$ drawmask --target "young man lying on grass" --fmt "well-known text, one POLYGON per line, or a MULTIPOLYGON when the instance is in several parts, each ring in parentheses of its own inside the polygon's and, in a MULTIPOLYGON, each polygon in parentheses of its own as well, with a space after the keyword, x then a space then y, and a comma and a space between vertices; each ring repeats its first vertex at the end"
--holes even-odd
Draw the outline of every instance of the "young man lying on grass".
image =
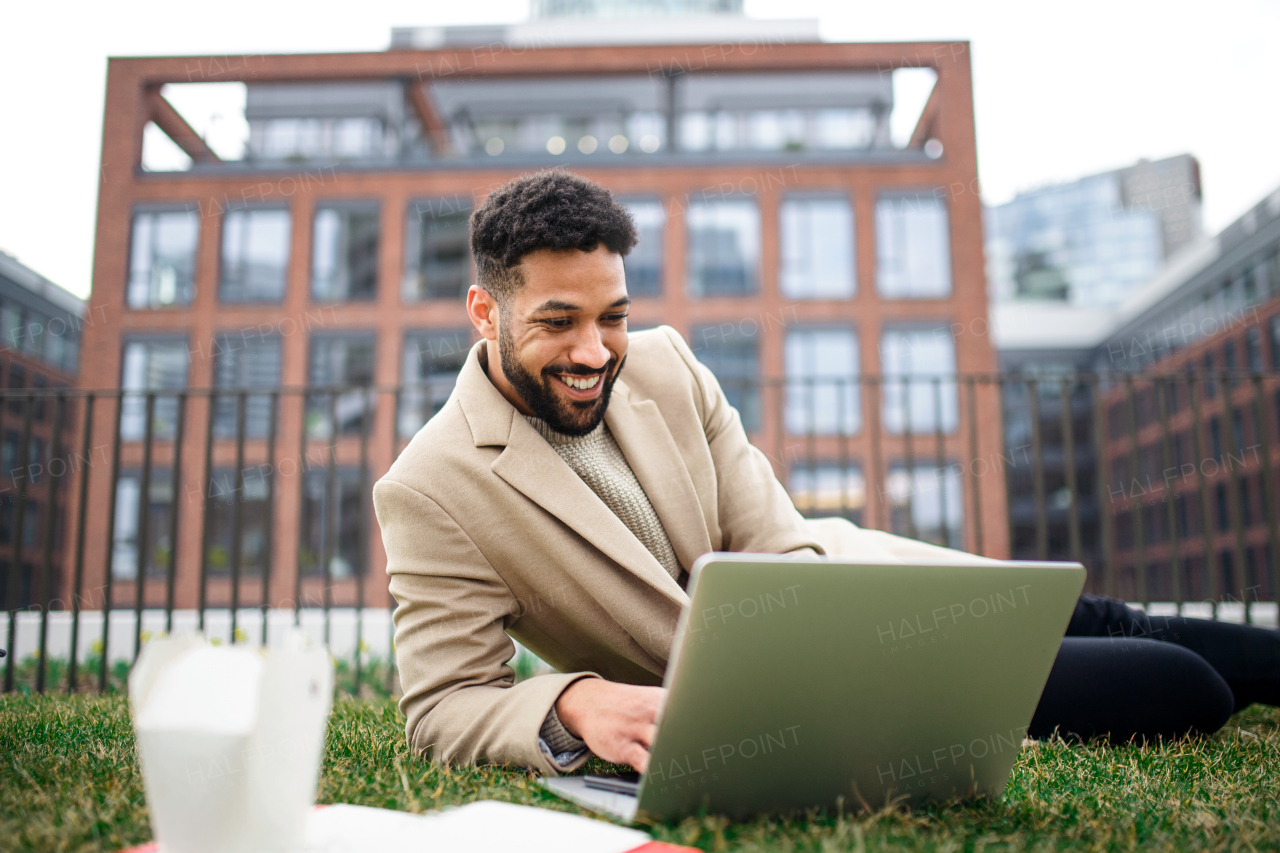
MULTIPOLYGON (((807 520, 797 512, 764 455, 752 445, 715 378, 668 326, 629 335, 623 258, 638 240, 631 218, 606 189, 561 170, 522 177, 491 194, 471 219, 471 242, 480 281, 467 292, 467 313, 482 338, 471 351, 446 406, 421 429, 373 492, 388 558, 408 738, 412 749, 444 761, 525 765, 551 775, 577 768, 590 754, 644 769, 690 566, 708 550, 985 561, 981 558, 829 519, 807 520), (559 670, 514 685, 511 636, 559 670)), ((1149 618, 1118 601, 1086 596, 1080 599, 1030 728, 1033 738, 1054 732, 1124 739, 1216 731, 1237 708, 1256 702, 1280 704, 1280 632, 1183 618, 1149 618)))

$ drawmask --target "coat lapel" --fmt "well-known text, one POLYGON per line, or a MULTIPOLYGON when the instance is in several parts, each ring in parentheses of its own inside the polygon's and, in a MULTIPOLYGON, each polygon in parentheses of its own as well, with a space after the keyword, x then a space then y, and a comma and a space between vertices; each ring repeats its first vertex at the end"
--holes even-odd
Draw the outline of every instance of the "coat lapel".
POLYGON ((681 564, 687 571, 698 557, 712 549, 702 509, 693 483, 682 456, 655 402, 651 400, 631 401, 628 388, 620 380, 615 386, 613 398, 606 413, 605 421, 659 517, 681 564))
MULTIPOLYGON (((479 342, 460 373, 455 391, 471 429, 476 446, 506 446, 491 466, 491 470, 519 492, 565 524, 609 558, 660 594, 677 612, 689 601, 685 592, 629 530, 492 384, 478 361, 479 342)), ((616 577, 572 563, 561 566, 585 586, 618 623, 658 660, 667 658, 670 631, 655 632, 651 612, 642 612, 618 593, 616 577)), ((636 473, 646 490, 653 475, 636 473)), ((618 441, 629 462, 636 453, 618 441)), ((663 430, 674 454, 674 442, 663 426, 663 430)), ((610 412, 620 401, 615 398, 610 404, 610 412)), ((630 423, 624 429, 634 433, 634 425, 630 423)), ((666 526, 667 520, 659 509, 659 517, 666 526)), ((643 420, 639 429, 651 429, 643 420)), ((684 561, 679 547, 676 554, 684 561)))

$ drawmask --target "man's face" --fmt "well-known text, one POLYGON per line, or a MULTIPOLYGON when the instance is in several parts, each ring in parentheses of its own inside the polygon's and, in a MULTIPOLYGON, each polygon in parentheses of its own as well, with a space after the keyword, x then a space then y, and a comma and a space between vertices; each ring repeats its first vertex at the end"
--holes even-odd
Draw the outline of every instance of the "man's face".
POLYGON ((593 430, 604 417, 613 385, 623 365, 628 344, 626 316, 630 300, 626 290, 622 257, 600 245, 594 252, 539 250, 521 260, 524 284, 498 311, 498 346, 503 377, 529 410, 559 432, 579 436, 593 430))

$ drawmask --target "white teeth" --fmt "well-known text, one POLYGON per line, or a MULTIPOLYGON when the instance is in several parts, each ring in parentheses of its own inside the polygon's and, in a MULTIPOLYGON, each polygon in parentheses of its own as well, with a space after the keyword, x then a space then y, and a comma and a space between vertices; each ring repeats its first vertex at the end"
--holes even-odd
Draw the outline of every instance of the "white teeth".
POLYGON ((587 390, 593 388, 598 383, 600 376, 596 375, 586 378, 577 378, 567 375, 560 375, 560 379, 569 386, 579 390, 587 390))

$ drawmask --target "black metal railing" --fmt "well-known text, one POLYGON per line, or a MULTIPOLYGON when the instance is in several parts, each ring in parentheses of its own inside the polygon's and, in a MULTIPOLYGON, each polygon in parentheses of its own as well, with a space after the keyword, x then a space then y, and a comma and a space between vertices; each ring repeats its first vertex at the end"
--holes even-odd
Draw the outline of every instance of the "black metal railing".
MULTIPOLYGON (((6 612, 4 690, 116 688, 150 634, 192 629, 224 642, 268 643, 280 629, 298 625, 335 650, 345 690, 390 693, 396 689, 385 562, 372 514, 370 489, 415 432, 445 401, 417 386, 71 391, 0 390, 0 590, 6 612)), ((1135 376, 987 374, 720 380, 754 438, 806 516, 841 515, 856 523, 990 556, 1083 561, 1090 570, 1089 589, 1149 605, 1197 606, 1205 615, 1267 620, 1280 583, 1275 443, 1280 440, 1280 374, 1218 372, 1135 376)))

